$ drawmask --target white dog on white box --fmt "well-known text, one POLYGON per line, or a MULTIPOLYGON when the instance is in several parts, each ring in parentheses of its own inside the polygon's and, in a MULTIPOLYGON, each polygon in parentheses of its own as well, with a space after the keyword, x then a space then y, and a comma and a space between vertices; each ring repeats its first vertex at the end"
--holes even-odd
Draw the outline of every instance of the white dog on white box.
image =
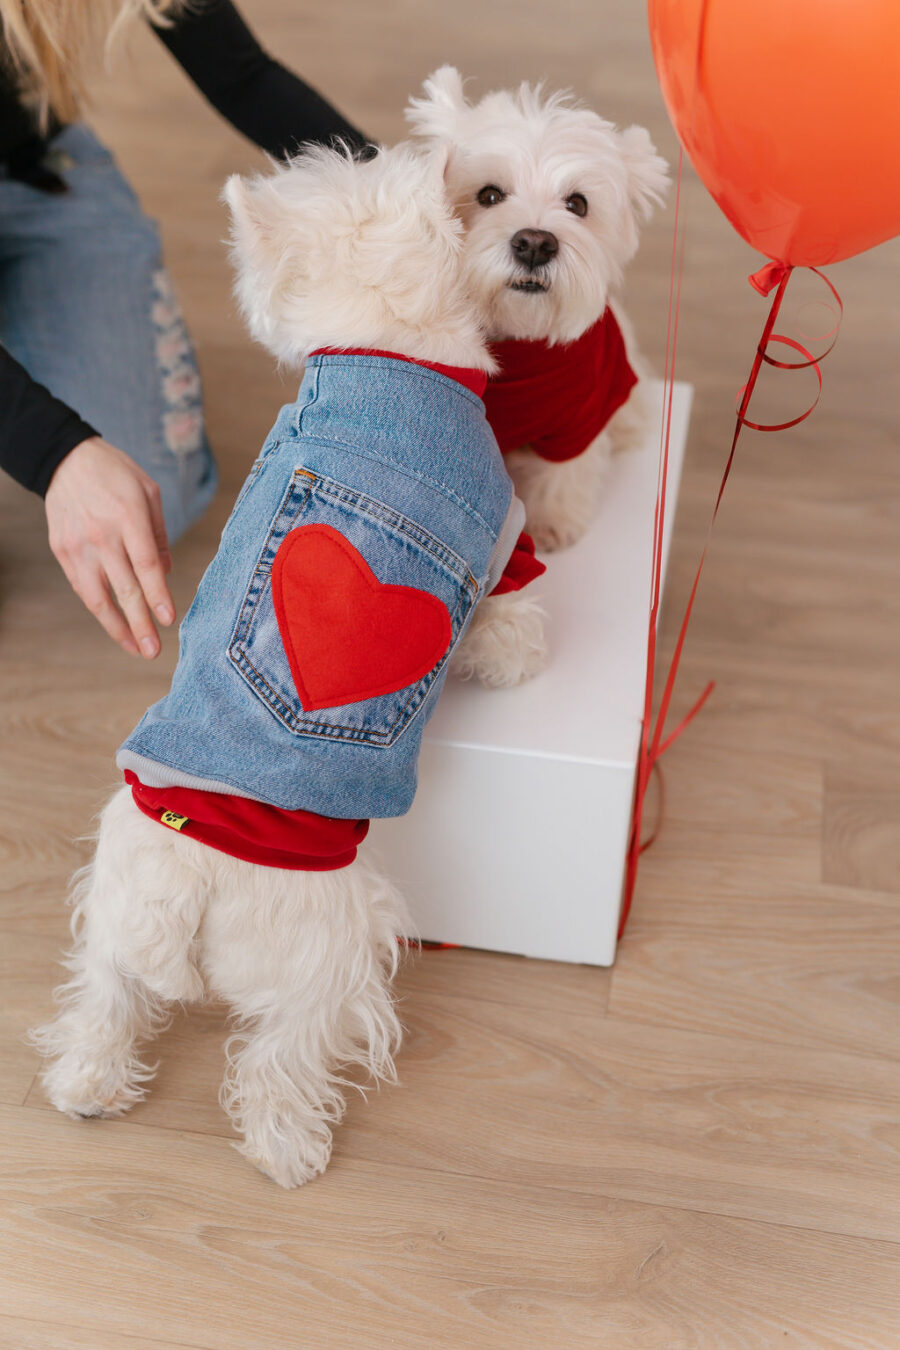
POLYGON ((494 91, 473 104, 466 99, 460 74, 447 65, 426 80, 423 97, 412 99, 406 114, 416 137, 449 150, 447 185, 465 231, 466 283, 477 304, 502 371, 489 385, 486 406, 526 510, 527 527, 539 549, 551 550, 574 543, 588 527, 611 449, 624 447, 645 429, 640 383, 631 394, 631 367, 640 378, 644 372, 629 325, 615 300, 639 241, 639 229, 667 188, 667 165, 656 153, 646 130, 635 125, 621 131, 565 94, 544 95, 541 88, 524 84, 515 91, 494 91))
MULTIPOLYGON (((166 1023, 173 1005, 214 996, 227 1002, 236 1018, 221 1101, 241 1136, 240 1151, 283 1187, 307 1181, 325 1168, 348 1079, 392 1080, 400 1030, 390 991, 402 940, 412 929, 402 897, 359 847, 370 816, 400 814, 411 803, 421 729, 477 603, 496 585, 525 520, 477 396, 493 363, 462 278, 461 230, 444 195, 445 156, 399 146, 363 163, 330 151, 316 150, 263 178, 229 183, 239 295, 252 332, 282 360, 308 362, 297 402, 284 408, 243 490, 181 632, 181 654, 169 693, 146 714, 118 754, 127 779, 102 814, 96 856, 75 886, 75 945, 57 1019, 34 1036, 50 1060, 43 1079, 52 1104, 74 1116, 118 1116, 142 1098, 152 1074, 140 1046, 166 1023)), ((522 668, 521 650, 535 640, 528 598, 500 595, 507 638, 479 656, 479 670, 503 683, 522 668)))

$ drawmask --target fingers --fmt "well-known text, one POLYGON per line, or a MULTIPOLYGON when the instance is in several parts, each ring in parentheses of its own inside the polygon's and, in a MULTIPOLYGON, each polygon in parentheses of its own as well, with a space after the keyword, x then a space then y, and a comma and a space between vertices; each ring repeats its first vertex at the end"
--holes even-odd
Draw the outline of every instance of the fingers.
MULTIPOLYGON (((141 583, 124 551, 118 555, 105 555, 102 559, 73 561, 69 555, 59 553, 58 558, 68 580, 87 608, 114 641, 130 654, 152 659, 160 652, 160 643, 141 583)), ((163 581, 163 590, 168 594, 163 581)))
POLYGON ((113 640, 131 655, 139 655, 139 649, 125 619, 111 598, 105 576, 97 565, 80 565, 67 554, 59 551, 56 555, 71 586, 90 612, 98 621, 113 640))
MULTIPOLYGON (((150 512, 151 526, 154 540, 164 574, 168 574, 172 568, 172 562, 162 507, 161 493, 157 484, 151 480, 145 486, 150 512)), ((160 622, 169 623, 174 619, 174 606, 166 589, 166 600, 171 608, 171 618, 165 620, 160 616, 160 622)), ((151 601, 155 609, 157 601, 151 601)))
MULTIPOLYGON (((132 560, 125 552, 114 554, 106 554, 102 560, 107 578, 129 629, 142 655, 148 659, 154 658, 160 651, 160 642, 145 594, 144 584, 132 560)), ((156 576, 164 594, 169 596, 155 549, 152 564, 148 555, 142 555, 142 567, 145 577, 156 576)))
POLYGON ((130 654, 152 659, 160 652, 160 643, 147 601, 154 603, 167 617, 160 621, 170 623, 174 617, 174 606, 165 583, 153 540, 145 553, 135 544, 137 560, 134 564, 124 550, 105 549, 101 552, 88 549, 71 551, 57 547, 54 552, 72 588, 113 640, 130 654))
MULTIPOLYGON (((122 537, 130 564, 132 577, 136 578, 142 597, 153 611, 160 623, 166 627, 173 622, 175 615, 174 604, 165 580, 166 573, 171 567, 167 536, 162 513, 159 490, 154 482, 146 489, 149 513, 136 515, 122 537)), ((131 593, 133 587, 129 578, 123 576, 122 581, 127 586, 130 602, 136 614, 140 607, 131 593)), ((123 597, 116 585, 116 593, 125 610, 123 597)), ((131 625, 136 637, 141 640, 140 635, 131 625)))
POLYGON ((90 437, 73 449, 58 466, 44 495, 50 545, 74 590, 108 633, 124 650, 150 658, 157 656, 160 646, 154 620, 167 627, 175 619, 175 607, 165 578, 172 566, 158 485, 130 457, 98 437, 90 437))

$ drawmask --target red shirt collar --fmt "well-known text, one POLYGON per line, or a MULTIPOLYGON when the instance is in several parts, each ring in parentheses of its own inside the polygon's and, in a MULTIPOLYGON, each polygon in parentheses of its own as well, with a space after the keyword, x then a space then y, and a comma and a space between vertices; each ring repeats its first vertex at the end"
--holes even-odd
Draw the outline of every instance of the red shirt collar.
POLYGON ((463 385, 479 398, 483 398, 487 382, 487 373, 471 368, 449 366, 444 364, 413 358, 400 353, 371 349, 341 348, 327 347, 310 352, 310 356, 332 355, 337 356, 368 356, 402 361, 429 369, 463 385))
POLYGON ((501 365, 498 374, 489 380, 484 400, 488 420, 503 453, 528 445, 543 459, 563 462, 582 453, 627 399, 637 379, 627 359, 623 336, 611 309, 607 308, 601 318, 574 342, 552 346, 541 340, 509 340, 492 343, 490 349, 501 365))

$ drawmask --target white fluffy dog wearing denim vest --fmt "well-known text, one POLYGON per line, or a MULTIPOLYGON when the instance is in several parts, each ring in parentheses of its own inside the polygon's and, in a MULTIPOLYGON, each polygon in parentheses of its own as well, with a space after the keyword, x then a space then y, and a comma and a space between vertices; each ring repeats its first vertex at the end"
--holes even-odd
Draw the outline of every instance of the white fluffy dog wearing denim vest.
MULTIPOLYGON (((117 1117, 142 1099, 153 1073, 140 1046, 167 1024, 173 1005, 210 998, 225 1000, 235 1017, 221 1102, 240 1134, 240 1151, 281 1186, 294 1186, 321 1174, 331 1154, 332 1126, 342 1118, 346 1085, 395 1080, 394 1057, 402 1035, 390 988, 410 921, 401 895, 365 854, 339 871, 305 871, 258 865, 185 836, 139 810, 128 788, 121 788, 102 813, 96 855, 74 886, 74 946, 56 1020, 33 1033, 36 1046, 50 1059, 43 1081, 52 1104, 74 1117, 117 1117)), ((491 369, 491 359, 460 280, 460 228, 446 202, 443 178, 446 157, 398 147, 361 166, 320 151, 250 183, 232 178, 226 193, 233 217, 238 293, 251 330, 281 361, 296 362, 318 347, 373 348, 456 367, 491 369)), ((510 683, 529 665, 521 650, 540 644, 531 602, 523 599, 518 626, 513 597, 502 597, 507 636, 478 660, 488 682, 510 683)))
MULTIPOLYGON (((449 152, 448 188, 466 232, 466 279, 492 340, 545 340, 549 345, 573 343, 600 318, 621 287, 625 267, 637 251, 640 226, 666 190, 667 170, 644 129, 633 125, 622 132, 566 95, 545 96, 540 88, 523 84, 515 92, 491 92, 474 105, 466 99, 459 73, 444 66, 425 82, 423 96, 412 100, 406 114, 415 135, 428 144, 445 146, 449 152)), ((589 525, 611 450, 626 447, 646 428, 646 406, 639 383, 628 401, 584 452, 559 464, 542 459, 526 447, 512 451, 506 461, 526 508, 526 526, 539 548, 550 550, 574 543, 589 525)), ((630 328, 618 306, 613 304, 632 366, 639 377, 645 374, 630 328)))

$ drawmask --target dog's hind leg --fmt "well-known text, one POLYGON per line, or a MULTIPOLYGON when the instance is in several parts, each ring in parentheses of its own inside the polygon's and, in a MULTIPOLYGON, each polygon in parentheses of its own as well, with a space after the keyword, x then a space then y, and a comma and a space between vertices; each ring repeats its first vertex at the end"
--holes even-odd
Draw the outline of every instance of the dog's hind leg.
POLYGON ((211 989, 231 1003, 238 1025, 227 1046, 228 1066, 220 1100, 242 1137, 239 1151, 280 1185, 293 1188, 323 1172, 331 1153, 332 1129, 345 1112, 343 1089, 362 1074, 371 1081, 395 1081, 393 1057, 401 1036, 390 987, 401 949, 398 938, 409 931, 405 908, 396 890, 367 862, 358 861, 343 870, 321 873, 261 868, 230 861, 230 881, 221 874, 203 926, 203 956, 211 989))
POLYGON ((189 958, 192 933, 199 926, 203 900, 203 884, 174 857, 173 849, 181 843, 203 851, 202 846, 172 838, 164 828, 142 816, 124 788, 113 797, 102 815, 95 858, 78 878, 73 892, 75 945, 66 962, 72 978, 56 992, 62 1008, 53 1022, 32 1032, 31 1039, 41 1053, 53 1061, 41 1076, 50 1101, 60 1110, 74 1116, 118 1116, 143 1097, 154 1072, 139 1057, 137 1044, 159 1031, 168 1019, 166 1004, 172 1000, 198 996, 203 989, 201 976, 189 958))

